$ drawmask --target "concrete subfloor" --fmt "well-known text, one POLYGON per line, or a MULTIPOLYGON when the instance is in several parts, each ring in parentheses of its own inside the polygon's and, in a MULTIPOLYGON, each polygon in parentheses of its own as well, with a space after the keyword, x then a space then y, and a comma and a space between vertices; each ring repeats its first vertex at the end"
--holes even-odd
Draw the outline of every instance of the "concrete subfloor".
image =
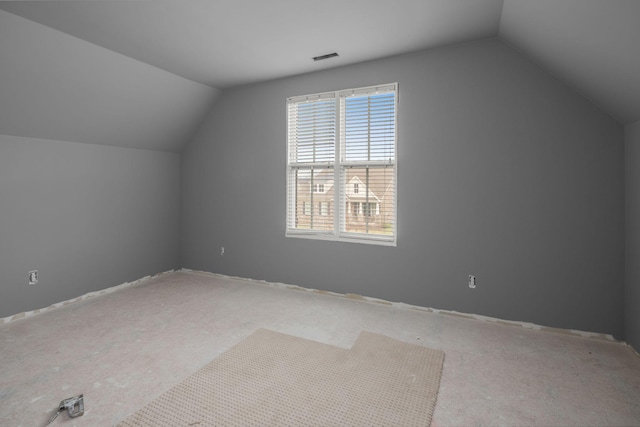
POLYGON ((63 412, 51 425, 84 426, 113 426, 241 340, 260 327, 346 348, 352 345, 362 330, 379 333, 405 341, 444 350, 445 359, 433 426, 585 426, 640 425, 640 359, 626 344, 439 314, 354 299, 271 286, 231 278, 181 271, 157 276, 134 285, 0 325, 0 426, 44 426, 61 399, 84 393, 85 415, 71 420, 63 412))

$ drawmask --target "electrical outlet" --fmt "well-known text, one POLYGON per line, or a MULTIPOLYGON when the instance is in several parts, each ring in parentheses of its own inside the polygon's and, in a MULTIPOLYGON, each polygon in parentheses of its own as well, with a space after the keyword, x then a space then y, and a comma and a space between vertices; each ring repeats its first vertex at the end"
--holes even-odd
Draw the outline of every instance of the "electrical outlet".
POLYGON ((34 285, 38 283, 38 270, 32 270, 34 271, 29 271, 28 276, 28 284, 30 285, 34 285))
POLYGON ((472 289, 475 289, 476 287, 476 277, 473 275, 469 275, 468 278, 468 287, 472 289))
POLYGON ((221 256, 224 256, 225 250, 224 246, 221 246, 221 256))

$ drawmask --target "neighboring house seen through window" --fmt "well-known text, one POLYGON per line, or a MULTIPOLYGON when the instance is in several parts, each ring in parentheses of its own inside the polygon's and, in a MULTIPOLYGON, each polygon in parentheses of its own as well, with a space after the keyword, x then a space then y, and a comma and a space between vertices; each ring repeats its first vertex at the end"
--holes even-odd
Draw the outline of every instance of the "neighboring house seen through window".
POLYGON ((397 175, 396 161, 397 83, 385 85, 318 94, 292 97, 287 100, 287 236, 338 240, 396 245, 396 213, 397 175))

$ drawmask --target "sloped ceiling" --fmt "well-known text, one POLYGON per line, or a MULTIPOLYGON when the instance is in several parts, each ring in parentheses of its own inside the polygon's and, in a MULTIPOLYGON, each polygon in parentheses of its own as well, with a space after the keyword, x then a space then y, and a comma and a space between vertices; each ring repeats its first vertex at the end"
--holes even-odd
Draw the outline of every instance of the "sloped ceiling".
POLYGON ((0 134, 4 134, 175 151, 179 151, 218 96, 220 90, 237 85, 293 75, 463 41, 497 36, 526 54, 625 125, 640 119, 640 2, 636 0, 344 0, 218 0, 147 1, 99 0, 0 1, 0 134), (314 63, 312 57, 338 51, 339 57, 314 63))
POLYGON ((186 144, 217 98, 219 90, 192 81, 36 23, 0 10, 0 135, 5 135, 176 152, 186 144))
POLYGON ((631 123, 640 120, 640 0, 505 0, 502 15, 499 34, 502 39, 523 51, 623 124, 631 123))
POLYGON ((270 79, 353 63, 470 39, 497 35, 503 0, 339 0, 223 0, 85 1, 18 1, 0 2, 0 8, 200 83, 221 89, 240 84, 270 79), (329 61, 314 64, 312 57, 338 51, 340 57, 329 61))

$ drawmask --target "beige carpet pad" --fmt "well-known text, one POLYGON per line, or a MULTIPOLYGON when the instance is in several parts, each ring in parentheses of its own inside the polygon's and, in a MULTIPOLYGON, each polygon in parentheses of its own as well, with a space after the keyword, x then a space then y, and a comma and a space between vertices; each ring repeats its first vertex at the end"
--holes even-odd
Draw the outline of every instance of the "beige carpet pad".
POLYGON ((259 329, 244 340, 122 422, 119 427, 139 426, 308 426, 430 426, 439 386, 444 356, 442 351, 403 342, 374 333, 362 332, 350 350, 263 329, 259 329))

